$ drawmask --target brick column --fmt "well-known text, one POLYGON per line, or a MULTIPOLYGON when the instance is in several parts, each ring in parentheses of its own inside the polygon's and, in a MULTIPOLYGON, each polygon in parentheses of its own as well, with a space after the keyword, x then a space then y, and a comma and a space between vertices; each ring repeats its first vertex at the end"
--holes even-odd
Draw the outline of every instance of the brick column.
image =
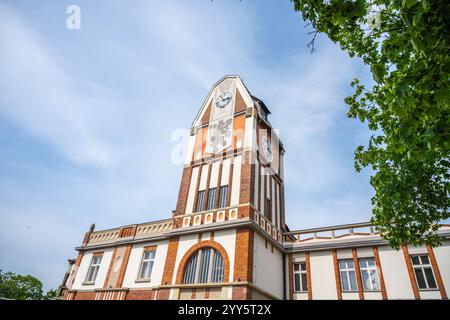
POLYGON ((434 253, 433 249, 428 245, 427 244, 427 249, 430 260, 436 279, 438 286, 442 299, 443 299, 447 300, 448 298, 443 282, 440 272, 434 253))
POLYGON ((335 274, 336 286, 337 296, 338 300, 342 300, 342 294, 340 277, 339 268, 336 250, 332 250, 333 259, 334 269, 335 274))
POLYGON ((357 280, 358 288, 359 299, 362 300, 364 300, 363 286, 360 269, 359 263, 357 255, 357 251, 356 248, 352 248, 352 254, 353 260, 355 267, 355 271, 357 280))
POLYGON ((306 262, 307 280, 307 285, 308 299, 311 300, 312 300, 312 290, 311 275, 310 258, 310 254, 308 251, 306 254, 305 252, 306 262))
POLYGON ((407 245, 402 245, 402 248, 408 273, 410 280, 410 281, 414 296, 416 300, 420 300, 420 295, 416 281, 411 261, 407 245))
POLYGON ((388 299, 384 279, 381 263, 379 256, 378 247, 374 246, 373 249, 374 254, 374 258, 377 269, 379 275, 380 285, 381 292, 383 300, 387 300, 388 299))

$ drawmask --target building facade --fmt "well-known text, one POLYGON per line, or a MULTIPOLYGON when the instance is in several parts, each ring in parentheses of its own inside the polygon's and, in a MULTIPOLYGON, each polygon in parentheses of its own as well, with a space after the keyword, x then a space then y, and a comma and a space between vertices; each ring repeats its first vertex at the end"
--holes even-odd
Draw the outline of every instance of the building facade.
POLYGON ((119 227, 114 229, 97 231, 92 227, 85 235, 76 260, 70 260, 60 292, 62 298, 69 300, 87 299, 100 300, 152 299, 426 299, 446 299, 450 288, 450 226, 443 226, 439 231, 443 238, 443 245, 437 248, 404 246, 400 251, 392 250, 368 223, 292 231, 286 225, 284 199, 283 145, 268 119, 270 112, 262 100, 252 96, 238 76, 226 76, 213 86, 195 118, 191 128, 176 207, 169 219, 119 227))

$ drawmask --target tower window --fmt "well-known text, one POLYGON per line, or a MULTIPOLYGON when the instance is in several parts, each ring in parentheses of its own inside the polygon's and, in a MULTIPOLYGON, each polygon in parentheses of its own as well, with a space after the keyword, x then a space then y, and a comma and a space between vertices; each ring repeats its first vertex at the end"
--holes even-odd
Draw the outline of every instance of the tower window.
POLYGON ((294 291, 299 292, 306 292, 307 290, 307 277, 306 262, 303 262, 299 263, 294 263, 293 267, 294 275, 294 291))
POLYGON ((212 248, 205 248, 197 251, 191 258, 187 264, 185 268, 183 281, 185 284, 202 283, 216 283, 224 281, 224 264, 223 259, 221 255, 216 249, 212 248))
POLYGON ((415 255, 410 257, 411 258, 417 283, 420 290, 430 290, 437 289, 437 286, 433 272, 428 256, 429 255, 415 255))
POLYGON ((211 190, 210 188, 208 195, 207 210, 211 210, 214 209, 215 205, 216 188, 212 188, 211 190))
POLYGON ((147 250, 149 251, 144 251, 142 260, 138 277, 138 280, 150 280, 151 275, 155 257, 156 250, 147 250))
POLYGON ((376 264, 375 266, 374 258, 365 258, 363 259, 359 259, 359 262, 361 274, 363 285, 364 290, 367 291, 375 291, 380 289, 377 273, 376 264))
POLYGON ((357 291, 357 286, 355 268, 354 263, 352 259, 346 259, 344 260, 340 260, 339 263, 340 276, 341 280, 342 291, 357 291))
POLYGON ((268 198, 266 198, 265 215, 266 218, 270 221, 272 221, 271 212, 271 208, 272 208, 271 204, 271 200, 268 198))
POLYGON ((204 204, 205 190, 201 190, 203 191, 199 191, 198 194, 196 208, 196 212, 203 211, 204 204))
POLYGON ((223 208, 227 206, 228 196, 228 185, 220 187, 219 204, 219 208, 223 208))
POLYGON ((94 254, 94 255, 92 258, 91 262, 85 281, 87 283, 94 283, 96 279, 101 262, 102 258, 102 253, 98 254, 94 254))

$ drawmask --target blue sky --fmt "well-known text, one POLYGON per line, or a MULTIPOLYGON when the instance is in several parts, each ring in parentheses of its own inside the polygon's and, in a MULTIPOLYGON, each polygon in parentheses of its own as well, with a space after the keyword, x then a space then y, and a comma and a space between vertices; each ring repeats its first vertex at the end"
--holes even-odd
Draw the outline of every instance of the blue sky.
POLYGON ((360 122, 346 118, 346 109, 343 99, 351 93, 350 82, 354 77, 369 79, 367 68, 357 59, 351 59, 322 34, 316 41, 317 52, 311 54, 306 46, 310 39, 309 29, 289 1, 234 0, 148 1, 65 1, 60 0, 26 1, 14 0, 0 3, 0 247, 0 269, 35 275, 43 281, 46 289, 58 287, 67 265, 66 259, 76 257, 75 246, 79 245, 90 224, 95 222, 98 229, 167 218, 175 207, 182 167, 170 161, 172 146, 171 135, 174 130, 189 127, 210 87, 225 74, 239 74, 251 92, 263 100, 272 111, 271 122, 279 130, 286 149, 286 211, 288 224, 293 229, 366 221, 371 216, 369 172, 358 174, 353 170, 353 151, 358 144, 364 144, 370 134, 360 122), (76 3, 81 9, 81 30, 66 29, 66 7, 76 3))

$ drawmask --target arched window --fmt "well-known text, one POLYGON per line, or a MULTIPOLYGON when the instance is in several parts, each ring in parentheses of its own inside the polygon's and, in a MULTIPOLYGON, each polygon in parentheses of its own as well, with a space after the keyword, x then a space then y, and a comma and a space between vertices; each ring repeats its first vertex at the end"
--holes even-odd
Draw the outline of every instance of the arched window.
POLYGON ((224 264, 223 259, 221 255, 216 249, 207 247, 209 248, 203 248, 197 251, 190 259, 186 265, 184 272, 184 276, 183 281, 185 284, 202 283, 212 283, 223 282, 224 278, 224 264))

